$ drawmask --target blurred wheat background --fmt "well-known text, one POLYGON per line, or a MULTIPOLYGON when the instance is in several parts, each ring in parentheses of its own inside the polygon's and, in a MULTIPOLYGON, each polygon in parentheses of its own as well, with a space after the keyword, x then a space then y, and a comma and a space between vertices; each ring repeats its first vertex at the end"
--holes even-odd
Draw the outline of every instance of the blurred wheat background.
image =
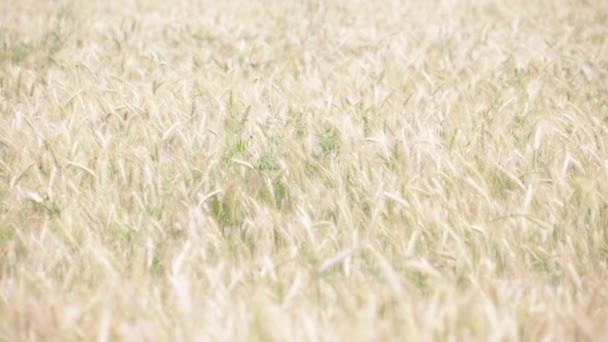
POLYGON ((0 341, 163 341, 228 340, 275 341, 360 340, 597 341, 608 338, 608 5, 603 1, 392 1, 270 1, 84 1, 2 0, 0 4, 0 341))

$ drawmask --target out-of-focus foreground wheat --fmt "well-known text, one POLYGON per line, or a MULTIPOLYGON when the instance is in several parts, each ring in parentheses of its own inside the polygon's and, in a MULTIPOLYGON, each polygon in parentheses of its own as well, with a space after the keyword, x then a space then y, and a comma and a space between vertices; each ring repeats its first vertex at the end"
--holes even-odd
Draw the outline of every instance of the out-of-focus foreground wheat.
POLYGON ((0 340, 314 340, 598 340, 608 337, 608 6, 604 1, 279 1, 27 1, 0 4, 0 340))

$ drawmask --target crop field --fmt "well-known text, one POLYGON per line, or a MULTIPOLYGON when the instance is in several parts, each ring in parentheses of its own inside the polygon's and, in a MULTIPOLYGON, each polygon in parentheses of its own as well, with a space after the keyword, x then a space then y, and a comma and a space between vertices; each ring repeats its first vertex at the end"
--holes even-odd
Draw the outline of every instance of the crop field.
POLYGON ((0 5, 0 341, 599 341, 608 339, 608 2, 601 0, 492 1, 488 0, 304 0, 198 1, 125 0, 93 1, 1 0, 0 5))

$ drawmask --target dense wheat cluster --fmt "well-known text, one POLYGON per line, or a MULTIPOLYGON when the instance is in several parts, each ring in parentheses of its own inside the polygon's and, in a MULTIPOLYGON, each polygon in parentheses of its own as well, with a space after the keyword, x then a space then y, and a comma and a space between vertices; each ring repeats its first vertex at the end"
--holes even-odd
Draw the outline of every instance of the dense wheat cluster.
POLYGON ((164 341, 187 340, 523 340, 600 340, 608 337, 608 6, 605 1, 361 1, 185 1, 26 1, 0 3, 0 340, 85 340, 164 341))

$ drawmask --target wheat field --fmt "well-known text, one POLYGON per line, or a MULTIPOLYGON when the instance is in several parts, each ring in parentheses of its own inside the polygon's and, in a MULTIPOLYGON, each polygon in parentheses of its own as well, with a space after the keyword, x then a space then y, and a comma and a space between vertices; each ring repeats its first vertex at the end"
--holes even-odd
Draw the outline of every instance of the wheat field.
POLYGON ((608 339, 608 4, 604 1, 379 0, 133 1, 3 0, 0 7, 0 341, 595 341, 608 339))

